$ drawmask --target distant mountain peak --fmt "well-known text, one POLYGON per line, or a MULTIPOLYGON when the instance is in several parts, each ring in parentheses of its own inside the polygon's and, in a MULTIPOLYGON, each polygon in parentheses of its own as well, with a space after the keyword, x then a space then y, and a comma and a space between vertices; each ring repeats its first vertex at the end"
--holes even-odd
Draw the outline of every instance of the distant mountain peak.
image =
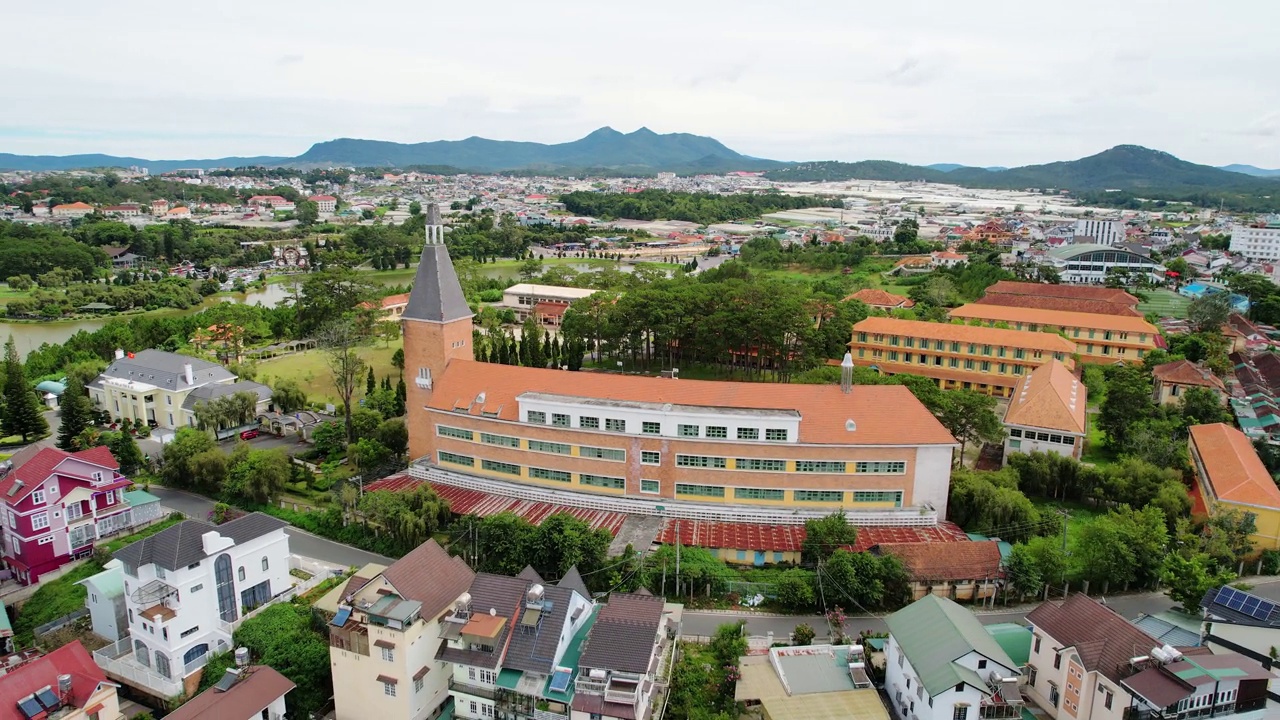
POLYGON ((614 129, 610 126, 604 126, 588 134, 584 139, 610 138, 615 137, 619 137, 624 134, 614 129))

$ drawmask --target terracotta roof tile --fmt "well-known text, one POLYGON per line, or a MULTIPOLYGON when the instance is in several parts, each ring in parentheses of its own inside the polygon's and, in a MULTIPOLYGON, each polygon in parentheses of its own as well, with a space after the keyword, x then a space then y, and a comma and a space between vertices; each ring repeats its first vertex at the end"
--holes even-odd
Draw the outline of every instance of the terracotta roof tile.
POLYGON ((989 287, 985 291, 987 295, 998 294, 1032 295, 1036 296, 1086 300, 1094 300, 1132 306, 1136 306, 1139 302, 1138 298, 1120 289, 1091 286, 1036 283, 1002 280, 989 287))
POLYGON ((433 618, 455 601, 471 584, 474 574, 461 558, 449 556, 434 540, 429 540, 388 567, 382 575, 403 598, 421 603, 423 618, 433 618))
POLYGON ((1055 359, 1033 370, 1017 387, 1004 416, 1004 423, 1056 430, 1083 435, 1086 431, 1086 415, 1087 389, 1064 364, 1055 359))
MULTIPOLYGON (((531 392, 558 394, 575 398, 747 409, 795 410, 801 414, 799 441, 803 443, 842 445, 951 445, 956 440, 904 386, 856 386, 850 394, 843 394, 837 385, 773 384, 669 379, 629 375, 506 366, 457 359, 449 364, 432 392, 429 408, 450 412, 456 407, 471 407, 471 415, 480 416, 483 411, 497 412, 500 420, 518 421, 520 395, 531 392), (857 423, 854 432, 845 428, 849 418, 857 423), (484 392, 485 403, 471 402, 484 392)), ((1041 333, 1044 337, 1067 343, 1059 337, 1041 333)))
POLYGON ((1151 648, 1160 644, 1156 639, 1097 601, 1084 594, 1075 594, 1062 602, 1046 601, 1026 616, 1034 628, 1044 631, 1060 647, 1074 647, 1087 671, 1096 671, 1115 682, 1121 682, 1120 667, 1127 667, 1129 658, 1146 654, 1151 648))
POLYGON ((906 336, 936 340, 983 344, 1030 349, 1037 349, 1052 352, 1075 353, 1077 348, 1075 343, 1055 333, 1023 331, 952 323, 938 323, 882 317, 869 317, 855 324, 854 331, 870 333, 906 336))
POLYGON ((1192 426, 1189 430, 1193 456, 1197 456, 1206 476, 1202 479, 1208 484, 1217 500, 1276 509, 1280 509, 1280 490, 1258 456, 1249 438, 1239 430, 1222 423, 1192 426))
POLYGON ((911 579, 921 581, 954 580, 978 580, 998 577, 1000 573, 1001 557, 998 543, 991 541, 972 541, 968 542, 944 543, 916 542, 906 543, 881 543, 872 549, 881 554, 891 554, 899 558, 911 579))
POLYGON ((844 301, 857 300, 874 307, 891 308, 913 308, 916 302, 906 297, 897 295, 880 289, 867 288, 858 291, 844 298, 844 301))
POLYGON ((1131 306, 1097 300, 1073 299, 1049 296, 1026 295, 997 293, 987 295, 974 302, 981 305, 992 305, 1041 309, 1045 310, 1068 311, 1134 317, 1142 317, 1141 313, 1131 306))
POLYGON ((1223 392, 1227 391, 1222 380, 1209 370, 1184 359, 1156 366, 1152 371, 1154 377, 1165 383, 1203 387, 1223 392))
POLYGON ((987 321, 1033 323, 1058 327, 1077 327, 1128 332, 1145 333, 1152 336, 1159 336, 1159 329, 1141 317, 1135 317, 1017 307, 976 304, 971 303, 951 310, 950 314, 951 318, 968 319, 977 319, 987 321))
POLYGON ((294 683, 269 666, 254 666, 243 669, 240 678, 227 691, 219 691, 215 688, 210 688, 188 701, 166 717, 175 720, 220 720, 224 718, 258 717, 274 701, 297 687, 294 683))

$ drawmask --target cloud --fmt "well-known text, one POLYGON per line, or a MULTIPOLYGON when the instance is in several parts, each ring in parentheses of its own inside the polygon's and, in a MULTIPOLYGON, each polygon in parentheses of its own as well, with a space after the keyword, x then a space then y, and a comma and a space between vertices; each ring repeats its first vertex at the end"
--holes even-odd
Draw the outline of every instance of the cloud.
POLYGON ((279 57, 276 61, 276 66, 286 66, 299 64, 304 61, 304 56, 300 54, 287 54, 279 57))

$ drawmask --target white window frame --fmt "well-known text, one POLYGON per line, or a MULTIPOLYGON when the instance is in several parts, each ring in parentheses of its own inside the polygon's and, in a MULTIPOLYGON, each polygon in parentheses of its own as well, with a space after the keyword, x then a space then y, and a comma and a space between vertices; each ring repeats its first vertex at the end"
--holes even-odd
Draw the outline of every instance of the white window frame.
POLYGON ((389 662, 394 662, 394 651, 392 648, 382 647, 381 650, 382 660, 389 662))
POLYGON ((37 505, 43 505, 46 501, 45 493, 43 489, 37 489, 32 492, 31 499, 32 504, 37 505))
POLYGON ((43 530, 49 528, 50 524, 48 513, 46 511, 33 514, 31 517, 31 527, 33 531, 38 530, 43 530))

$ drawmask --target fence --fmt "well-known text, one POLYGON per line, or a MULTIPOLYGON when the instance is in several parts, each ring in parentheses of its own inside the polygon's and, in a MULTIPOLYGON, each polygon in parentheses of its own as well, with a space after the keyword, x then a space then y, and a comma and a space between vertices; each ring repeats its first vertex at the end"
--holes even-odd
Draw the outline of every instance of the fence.
POLYGON ((45 624, 36 627, 33 632, 34 636, 38 638, 49 633, 56 631, 71 624, 84 617, 88 616, 90 612, 88 608, 82 608, 69 614, 45 624))

